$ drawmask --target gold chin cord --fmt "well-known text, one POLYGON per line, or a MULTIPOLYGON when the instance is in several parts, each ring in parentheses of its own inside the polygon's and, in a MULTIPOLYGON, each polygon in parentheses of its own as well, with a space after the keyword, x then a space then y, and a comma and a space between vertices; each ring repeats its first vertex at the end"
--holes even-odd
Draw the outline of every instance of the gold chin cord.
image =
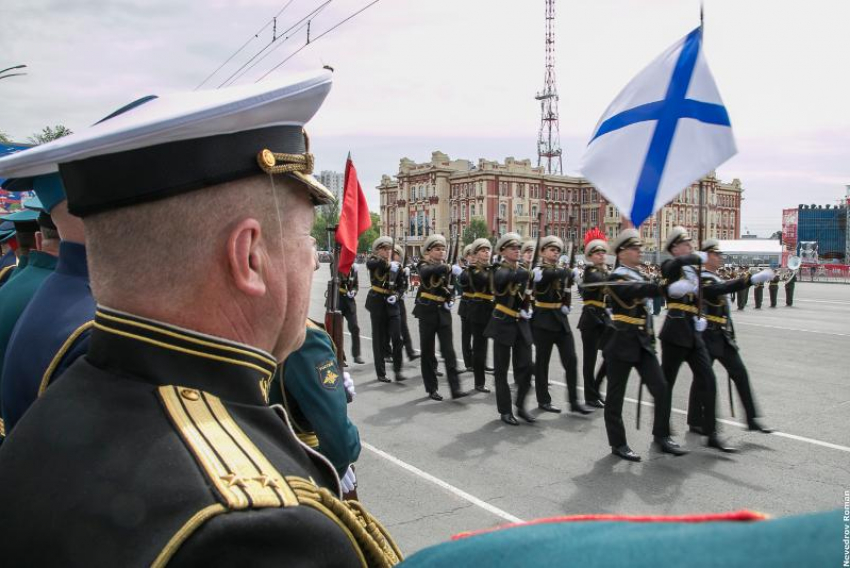
POLYGON ((305 143, 305 152, 302 154, 278 153, 272 151, 268 149, 264 149, 259 152, 257 156, 257 160, 258 164, 263 171, 271 175, 274 175, 286 173, 299 172, 305 175, 312 175, 314 166, 314 157, 310 152, 310 147, 309 138, 306 131, 302 131, 305 143))
POLYGON ((385 568, 397 565, 403 560, 403 555, 385 527, 376 519, 357 500, 342 501, 325 488, 320 488, 305 479, 287 476, 286 480, 297 496, 300 505, 311 507, 336 518, 352 535, 370 568, 385 568))

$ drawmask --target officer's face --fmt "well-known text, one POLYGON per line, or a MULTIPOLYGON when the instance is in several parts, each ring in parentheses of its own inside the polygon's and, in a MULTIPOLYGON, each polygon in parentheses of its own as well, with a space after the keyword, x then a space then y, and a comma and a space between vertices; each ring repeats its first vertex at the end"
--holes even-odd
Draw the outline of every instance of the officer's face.
POLYGON ((491 256, 491 248, 483 248, 478 250, 476 254, 477 261, 481 263, 489 263, 491 256))
POLYGON ((391 249, 387 246, 383 246, 379 248, 378 248, 376 252, 379 257, 384 259, 385 260, 389 260, 390 250, 391 249))
POLYGON ((641 249, 640 245, 634 245, 623 249, 618 253, 618 257, 621 263, 625 264, 628 266, 634 266, 639 264, 640 260, 640 255, 641 249))
POLYGON ((707 269, 713 271, 717 270, 723 263, 723 257, 722 253, 714 252, 708 252, 708 259, 705 264, 707 269))
POLYGON ((555 263, 560 255, 561 251, 558 247, 547 247, 543 249, 542 254, 544 261, 548 263, 555 263))
POLYGON ((675 245, 671 248, 671 253, 675 256, 679 256, 691 254, 694 251, 692 241, 685 241, 679 243, 675 245))
POLYGON ((517 244, 506 247, 502 249, 502 256, 507 260, 511 262, 517 262, 520 257, 520 245, 517 244))
POLYGON ((445 258, 446 252, 446 247, 438 244, 432 247, 429 252, 429 258, 433 261, 441 261, 445 258))
POLYGON ((590 255, 590 260, 594 265, 598 266, 604 264, 605 260, 606 253, 603 251, 597 251, 590 255))

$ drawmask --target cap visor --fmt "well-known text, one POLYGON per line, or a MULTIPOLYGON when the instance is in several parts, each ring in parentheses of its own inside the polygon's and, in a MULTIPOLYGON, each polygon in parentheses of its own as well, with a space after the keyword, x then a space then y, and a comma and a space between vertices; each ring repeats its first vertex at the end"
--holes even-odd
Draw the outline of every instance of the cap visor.
POLYGON ((336 199, 335 195, 315 178, 311 175, 298 172, 289 172, 289 175, 306 186, 310 196, 316 205, 321 205, 333 203, 336 199))

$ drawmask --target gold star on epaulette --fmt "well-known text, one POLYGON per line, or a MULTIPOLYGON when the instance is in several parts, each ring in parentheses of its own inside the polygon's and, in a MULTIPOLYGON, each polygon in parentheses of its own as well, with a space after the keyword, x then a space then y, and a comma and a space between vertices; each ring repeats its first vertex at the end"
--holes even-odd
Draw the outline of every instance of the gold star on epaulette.
POLYGON ((227 475, 221 476, 219 478, 228 483, 228 486, 232 486, 236 485, 240 487, 245 487, 247 484, 243 477, 235 473, 231 473, 227 475))
POLYGON ((267 487, 280 488, 280 481, 267 475, 263 474, 263 475, 253 478, 253 480, 259 483, 263 487, 267 487))

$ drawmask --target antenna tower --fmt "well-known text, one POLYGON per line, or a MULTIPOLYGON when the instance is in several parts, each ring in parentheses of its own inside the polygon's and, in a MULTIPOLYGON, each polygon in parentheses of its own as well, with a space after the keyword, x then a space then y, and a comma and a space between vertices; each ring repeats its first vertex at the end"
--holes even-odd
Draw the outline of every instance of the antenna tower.
POLYGON ((546 0, 546 36, 545 43, 546 57, 544 89, 534 97, 541 102, 541 120, 537 144, 538 148, 538 167, 546 161, 546 173, 563 175, 562 158, 562 151, 560 143, 558 108, 558 98, 555 75, 555 33, 554 29, 555 13, 555 0, 546 0))

